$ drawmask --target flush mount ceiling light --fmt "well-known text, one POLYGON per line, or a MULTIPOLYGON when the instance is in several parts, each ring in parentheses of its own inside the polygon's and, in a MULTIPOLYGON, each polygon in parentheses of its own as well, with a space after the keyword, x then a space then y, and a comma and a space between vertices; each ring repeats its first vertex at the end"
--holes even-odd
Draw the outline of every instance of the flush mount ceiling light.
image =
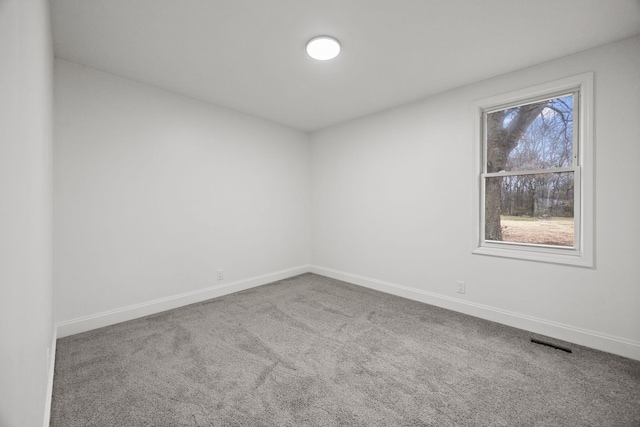
POLYGON ((306 50, 309 56, 317 60, 329 60, 335 58, 340 53, 341 47, 338 40, 329 36, 319 36, 311 39, 306 46, 306 50))

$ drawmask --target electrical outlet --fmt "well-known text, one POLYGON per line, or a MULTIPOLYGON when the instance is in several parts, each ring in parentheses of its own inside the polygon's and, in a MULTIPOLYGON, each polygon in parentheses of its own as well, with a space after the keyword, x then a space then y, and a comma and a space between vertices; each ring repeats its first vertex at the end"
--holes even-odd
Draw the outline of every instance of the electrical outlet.
POLYGON ((218 269, 220 270, 217 270, 217 280, 220 281, 224 279, 224 271, 222 269, 218 269))
POLYGON ((465 294, 466 290, 466 285, 464 281, 457 281, 458 289, 457 287, 457 292, 461 294, 465 294))

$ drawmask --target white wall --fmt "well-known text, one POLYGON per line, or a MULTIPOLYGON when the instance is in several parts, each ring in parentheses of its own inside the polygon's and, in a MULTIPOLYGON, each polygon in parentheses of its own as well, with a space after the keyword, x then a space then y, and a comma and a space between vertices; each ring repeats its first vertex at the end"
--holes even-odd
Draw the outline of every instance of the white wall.
POLYGON ((49 369, 48 349, 52 346, 53 330, 51 272, 51 168, 52 44, 50 32, 48 1, 3 0, 0 4, 0 426, 17 427, 42 425, 45 418, 49 369))
POLYGON ((231 283, 226 292, 306 270, 311 259, 312 271, 619 354, 640 359, 640 245, 640 226, 636 218, 640 208, 640 169, 636 164, 640 156, 640 38, 635 38, 485 81, 316 133, 308 135, 64 61, 56 61, 54 181, 54 280, 56 287, 56 320, 71 334, 191 301, 182 297, 162 305, 176 295, 198 294, 197 298, 216 296, 214 292, 197 293, 231 283), (595 210, 596 268, 584 268, 472 255, 472 205, 473 101, 588 71, 595 71, 595 210), (467 294, 456 294, 456 280, 467 281, 467 294), (223 283, 215 280, 217 268, 226 270, 223 283))
MULTIPOLYGON (((56 321, 67 324, 80 323, 77 328, 65 328, 61 336, 170 307, 158 301, 231 283, 248 285, 273 279, 306 271, 310 258, 310 152, 309 135, 61 60, 55 61, 54 219, 54 270, 56 321), (145 312, 135 305, 157 302, 145 312), (216 281, 217 269, 224 269, 224 281, 216 281), (121 310, 131 314, 118 317, 121 310), (91 323, 98 316, 103 320, 91 323)), ((178 297, 173 306, 193 301, 178 297)), ((200 297, 216 295, 204 292, 200 297)))
POLYGON ((314 271, 369 286, 613 352, 640 359, 640 166, 640 38, 634 38, 485 81, 316 133, 312 137, 312 260, 314 271), (471 254, 473 166, 474 123, 472 104, 475 100, 589 71, 595 71, 595 211, 596 267, 592 269, 499 258, 471 254), (466 295, 456 294, 456 280, 467 281, 466 295))

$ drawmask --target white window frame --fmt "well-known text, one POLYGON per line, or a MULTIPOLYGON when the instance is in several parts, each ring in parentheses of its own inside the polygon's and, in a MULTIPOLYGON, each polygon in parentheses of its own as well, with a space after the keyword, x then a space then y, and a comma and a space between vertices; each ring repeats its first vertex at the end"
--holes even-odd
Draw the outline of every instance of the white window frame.
MULTIPOLYGON (((594 193, 593 126, 593 74, 591 72, 479 100, 474 103, 475 124, 473 182, 473 216, 474 220, 472 253, 476 254, 589 267, 594 267, 594 220, 593 197, 594 193), (484 241, 484 219, 485 213, 484 202, 485 194, 484 190, 485 176, 494 174, 485 174, 485 155, 486 147, 483 114, 489 112, 551 98, 574 92, 574 109, 578 123, 574 133, 574 160, 572 168, 562 168, 575 173, 574 208, 575 236, 575 247, 569 248, 508 242, 484 241)), ((562 170, 550 169, 544 172, 557 172, 562 170)))

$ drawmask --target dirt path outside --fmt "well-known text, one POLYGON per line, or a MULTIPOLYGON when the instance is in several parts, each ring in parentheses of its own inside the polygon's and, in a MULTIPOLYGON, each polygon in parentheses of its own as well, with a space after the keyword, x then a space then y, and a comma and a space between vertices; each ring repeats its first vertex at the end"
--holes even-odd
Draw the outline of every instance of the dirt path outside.
POLYGON ((520 217, 502 216, 501 221, 503 241, 522 243, 540 244, 570 247, 574 245, 574 222, 573 218, 556 217, 539 219, 535 218, 520 217))

